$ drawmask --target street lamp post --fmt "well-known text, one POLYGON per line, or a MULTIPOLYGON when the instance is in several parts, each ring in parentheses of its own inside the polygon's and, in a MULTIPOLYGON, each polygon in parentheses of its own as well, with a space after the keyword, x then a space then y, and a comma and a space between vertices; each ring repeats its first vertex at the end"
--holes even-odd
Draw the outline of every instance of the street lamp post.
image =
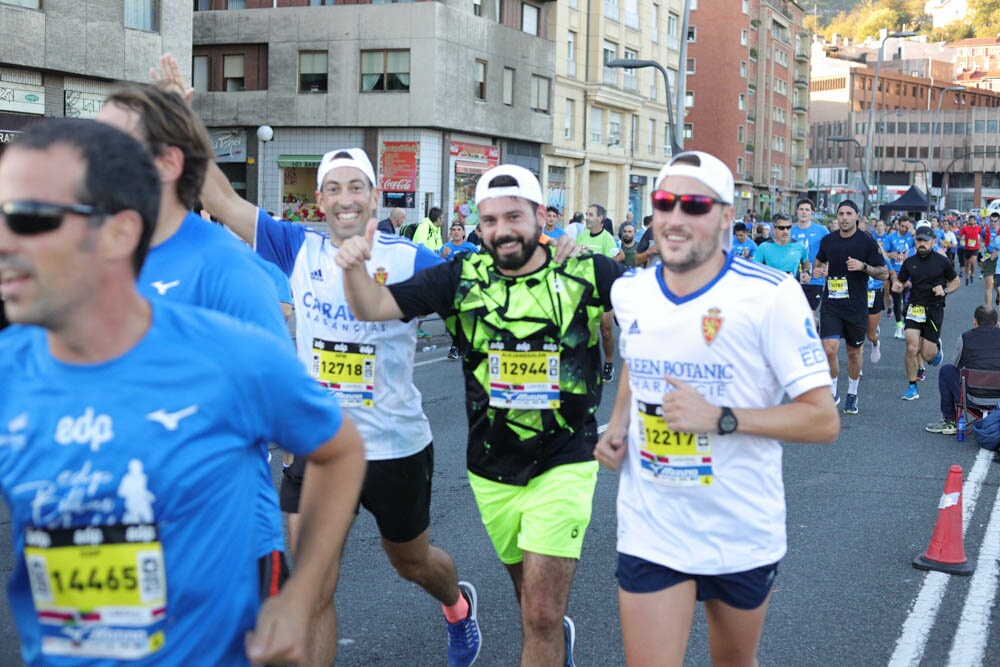
POLYGON ((670 133, 672 156, 683 151, 683 142, 677 138, 678 131, 677 124, 673 117, 673 109, 672 111, 670 84, 666 69, 658 62, 651 60, 642 60, 641 59, 611 59, 604 63, 604 66, 612 68, 634 69, 639 68, 657 68, 663 76, 666 95, 666 102, 668 118, 668 124, 671 128, 670 133))
POLYGON ((986 150, 972 150, 960 154, 954 157, 942 172, 942 195, 944 199, 944 208, 948 208, 948 201, 950 189, 950 173, 953 166, 960 160, 965 158, 982 156, 986 154, 986 150), (945 186, 946 182, 948 185, 947 189, 945 186))
POLYGON ((898 32, 888 33, 881 41, 879 46, 874 77, 872 87, 872 97, 869 107, 867 127, 864 166, 865 177, 870 174, 871 164, 871 150, 873 138, 873 132, 874 110, 878 93, 878 83, 881 65, 884 57, 884 50, 885 42, 890 38, 902 38, 915 36, 916 32, 911 31, 898 32))
POLYGON ((274 131, 272 127, 268 125, 262 125, 257 128, 256 133, 258 140, 257 163, 257 203, 259 208, 264 208, 263 203, 263 180, 264 176, 263 157, 264 144, 272 140, 274 136, 274 131))
POLYGON ((937 132, 937 127, 940 121, 940 116, 942 108, 942 104, 946 94, 950 92, 962 92, 966 89, 960 86, 953 86, 944 89, 940 92, 937 106, 931 127, 929 156, 928 157, 928 170, 927 197, 928 201, 927 210, 927 218, 930 219, 931 205, 931 197, 933 176, 935 139, 937 132))
MULTIPOLYGON (((918 164, 922 166, 925 172, 927 172, 929 179, 930 175, 927 164, 923 159, 909 158, 904 158, 902 161, 906 163, 918 164)), ((927 220, 930 221, 930 183, 928 180, 927 189, 927 197, 928 201, 927 214, 927 220)))
MULTIPOLYGON (((827 138, 828 141, 841 143, 853 143, 858 149, 859 154, 866 154, 865 150, 858 140, 851 137, 833 136, 827 138)), ((867 216, 869 213, 869 204, 870 188, 868 184, 865 172, 861 170, 860 174, 865 190, 865 195, 862 202, 863 208, 863 215, 867 216)))

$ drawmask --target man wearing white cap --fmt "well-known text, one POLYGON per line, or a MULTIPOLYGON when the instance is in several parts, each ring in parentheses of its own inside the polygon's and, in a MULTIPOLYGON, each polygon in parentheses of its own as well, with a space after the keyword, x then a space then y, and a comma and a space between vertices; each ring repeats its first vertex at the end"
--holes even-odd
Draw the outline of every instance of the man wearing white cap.
POLYGON ((612 303, 621 327, 620 349, 624 364, 609 425, 594 452, 600 464, 621 472, 618 500, 618 565, 619 599, 626 661, 636 665, 682 664, 697 600, 705 603, 712 663, 754 665, 776 566, 786 549, 781 440, 830 443, 838 434, 839 422, 829 390, 830 376, 808 304, 795 277, 723 250, 734 217, 732 173, 724 163, 707 153, 687 152, 675 156, 659 173, 652 196, 654 236, 663 265, 627 275, 612 287, 612 303), (786 392, 793 400, 782 405, 786 392))
MULTIPOLYGON (((458 581, 454 561, 445 551, 429 543, 429 514, 433 457, 430 427, 412 378, 416 340, 416 321, 366 322, 344 299, 342 273, 334 262, 346 243, 369 229, 370 259, 361 271, 380 284, 394 284, 443 261, 439 257, 403 238, 374 231, 377 224, 372 215, 378 202, 375 174, 367 155, 359 147, 326 152, 318 169, 316 199, 325 215, 330 237, 275 219, 238 197, 219 168, 210 169, 202 200, 230 228, 288 274, 295 301, 298 356, 315 379, 331 390, 357 425, 365 441, 368 466, 360 503, 375 516, 389 561, 403 578, 418 584, 442 603, 449 632, 449 667, 472 665, 482 643, 478 627, 476 590, 470 583, 458 581)), ((297 462, 284 472, 281 493, 282 510, 288 512, 292 546, 296 541, 296 517, 303 470, 297 462)), ((308 665, 330 665, 337 646, 323 641, 336 635, 321 628, 312 634, 318 640, 308 665)))
POLYGON ((573 576, 590 516, 597 469, 592 450, 598 434, 595 412, 601 396, 599 334, 601 314, 610 309, 611 284, 625 269, 608 257, 590 254, 558 263, 553 250, 539 243, 547 214, 537 178, 521 166, 501 165, 480 176, 475 193, 483 252, 423 271, 407 281, 382 287, 363 268, 376 249, 371 243, 373 229, 344 243, 336 261, 343 268, 346 298, 358 316, 368 320, 407 319, 433 312, 440 313, 462 349, 470 429, 467 458, 469 478, 483 521, 497 553, 512 578, 521 607, 523 631, 522 665, 572 665, 573 624, 565 614, 573 576))

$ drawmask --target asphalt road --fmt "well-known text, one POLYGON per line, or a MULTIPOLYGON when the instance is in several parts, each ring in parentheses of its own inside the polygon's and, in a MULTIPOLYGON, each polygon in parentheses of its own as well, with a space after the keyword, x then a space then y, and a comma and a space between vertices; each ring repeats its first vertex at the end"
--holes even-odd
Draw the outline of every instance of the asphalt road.
MULTIPOLYGON (((870 363, 866 346, 859 415, 842 415, 841 437, 833 445, 786 445, 784 465, 788 512, 789 552, 780 566, 760 651, 760 664, 794 667, 904 665, 997 665, 1000 654, 996 592, 1000 519, 997 497, 1000 467, 974 444, 924 432, 923 424, 937 419, 936 369, 930 368, 918 401, 904 402, 903 341, 891 339, 891 320, 883 318, 883 358, 879 364, 870 363), (928 548, 947 471, 953 463, 964 468, 965 549, 977 572, 969 578, 924 573, 911 567, 912 558, 928 548)), ((517 665, 520 643, 519 615, 507 574, 495 556, 478 516, 464 470, 465 417, 459 364, 444 359, 449 344, 439 320, 425 323, 438 349, 417 353, 416 380, 434 431, 436 455, 431 533, 433 542, 453 555, 461 576, 477 585, 484 646, 478 663, 487 667, 517 665)), ((440 606, 415 586, 397 578, 382 553, 374 522, 362 511, 347 543, 337 601, 341 629, 337 667, 444 665, 446 636, 440 606)), ((616 475, 600 472, 593 518, 569 602, 577 629, 576 663, 584 667, 623 665, 614 575, 616 475)), ((943 331, 947 358, 957 336, 968 327, 983 290, 981 281, 950 296, 943 331)), ((18 665, 16 636, 5 600, 0 600, 0 667, 18 665)), ((685 665, 709 665, 703 613, 698 611, 685 665)), ((11 568, 9 517, 0 507, 0 572, 8 576, 11 568)), ((609 386, 598 416, 604 424, 617 384, 609 386)))

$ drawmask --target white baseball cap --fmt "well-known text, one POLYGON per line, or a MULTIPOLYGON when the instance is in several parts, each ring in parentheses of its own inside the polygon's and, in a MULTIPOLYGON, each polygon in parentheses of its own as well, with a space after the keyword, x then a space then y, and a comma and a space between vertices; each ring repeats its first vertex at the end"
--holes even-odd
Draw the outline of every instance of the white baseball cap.
POLYGON ((347 148, 334 150, 326 153, 323 157, 317 172, 317 190, 321 190, 325 176, 332 170, 341 167, 353 167, 363 172, 373 187, 375 186, 375 177, 372 165, 366 153, 361 148, 347 148))
POLYGON ((730 205, 734 204, 734 181, 731 170, 719 159, 707 153, 698 151, 686 151, 676 155, 661 169, 656 178, 656 188, 659 189, 664 179, 670 176, 686 176, 699 181, 715 192, 719 199, 730 205))
POLYGON ((482 174, 477 183, 475 194, 475 202, 478 206, 482 200, 500 197, 521 197, 539 205, 544 205, 539 181, 531 172, 523 167, 515 165, 499 165, 482 174), (508 176, 514 179, 517 185, 491 187, 490 183, 499 176, 508 176))

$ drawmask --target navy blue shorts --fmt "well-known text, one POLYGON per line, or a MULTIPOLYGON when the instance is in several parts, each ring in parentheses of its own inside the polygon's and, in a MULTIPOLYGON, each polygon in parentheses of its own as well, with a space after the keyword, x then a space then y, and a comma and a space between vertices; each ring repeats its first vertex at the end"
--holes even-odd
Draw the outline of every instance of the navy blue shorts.
POLYGON ((667 567, 630 555, 619 553, 616 574, 620 588, 629 593, 649 593, 661 591, 690 579, 696 582, 696 600, 718 599, 729 606, 743 610, 756 609, 764 603, 772 587, 777 571, 778 562, 742 572, 719 575, 696 575, 679 572, 667 567))

